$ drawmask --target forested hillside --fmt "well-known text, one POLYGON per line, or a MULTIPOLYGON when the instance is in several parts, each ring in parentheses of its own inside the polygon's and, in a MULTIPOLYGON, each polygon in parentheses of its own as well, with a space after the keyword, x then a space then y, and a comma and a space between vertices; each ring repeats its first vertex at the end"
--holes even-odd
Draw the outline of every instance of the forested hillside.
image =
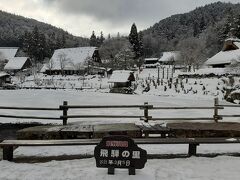
POLYGON ((29 19, 24 17, 15 15, 1 11, 0 12, 0 46, 13 46, 22 47, 23 45, 24 34, 32 32, 34 30, 34 26, 38 28, 39 33, 44 34, 44 35, 46 39, 46 43, 52 43, 56 44, 58 40, 59 42, 64 36, 65 45, 63 46, 68 47, 81 46, 85 46, 89 44, 89 39, 74 36, 63 30, 59 28, 57 28, 51 25, 37 21, 33 19, 29 19))
POLYGON ((146 30, 143 31, 144 37, 144 50, 145 56, 159 56, 163 51, 187 49, 190 44, 188 43, 198 44, 197 48, 201 51, 200 49, 204 49, 204 51, 200 52, 205 58, 211 56, 221 49, 223 44, 222 43, 230 34, 230 29, 235 30, 231 33, 236 36, 240 36, 235 32, 239 32, 240 22, 239 14, 240 12, 240 4, 236 4, 216 2, 202 7, 197 8, 189 13, 174 15, 168 18, 162 20, 146 30))

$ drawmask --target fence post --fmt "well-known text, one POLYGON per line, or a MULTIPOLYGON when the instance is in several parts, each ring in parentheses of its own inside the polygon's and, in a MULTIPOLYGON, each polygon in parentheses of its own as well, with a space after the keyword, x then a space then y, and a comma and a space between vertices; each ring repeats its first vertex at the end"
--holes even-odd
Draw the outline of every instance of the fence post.
MULTIPOLYGON (((144 121, 147 122, 148 122, 148 106, 144 107, 144 117, 145 117, 144 121)), ((148 102, 144 102, 144 105, 148 105, 148 102)))
POLYGON ((64 106, 67 106, 68 104, 67 100, 66 102, 65 100, 63 103, 63 125, 67 125, 67 118, 68 120, 67 116, 68 108, 64 106))
POLYGON ((218 113, 219 99, 218 98, 214 98, 214 116, 213 117, 215 122, 217 123, 219 118, 218 113))

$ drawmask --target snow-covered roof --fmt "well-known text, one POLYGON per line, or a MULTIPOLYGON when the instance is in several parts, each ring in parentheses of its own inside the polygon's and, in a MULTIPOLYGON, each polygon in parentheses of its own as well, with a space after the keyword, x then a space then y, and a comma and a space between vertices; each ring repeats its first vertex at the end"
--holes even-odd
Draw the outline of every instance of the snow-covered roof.
MULTIPOLYGON (((205 63, 207 65, 225 64, 229 64, 234 61, 236 61, 240 62, 240 49, 236 49, 236 50, 225 51, 221 51, 212 57, 208 59, 205 63)), ((240 42, 239 44, 235 42, 237 46, 239 45, 240 47, 240 42)))
POLYGON ((234 43, 240 50, 240 42, 234 42, 234 43))
POLYGON ((52 55, 51 61, 53 61, 53 70, 57 70, 61 69, 61 66, 60 59, 62 55, 62 58, 66 59, 65 65, 64 69, 75 69, 75 65, 80 63, 84 63, 84 62, 88 57, 92 58, 93 55, 95 50, 96 50, 96 47, 79 47, 75 48, 68 48, 55 50, 53 56, 52 55))
POLYGON ((7 70, 18 70, 22 69, 22 68, 25 63, 29 58, 27 57, 16 57, 9 59, 8 63, 5 65, 4 69, 7 70))
POLYGON ((238 38, 228 38, 224 41, 226 42, 227 41, 240 42, 240 39, 238 38))
POLYGON ((9 75, 8 73, 4 72, 0 72, 0 77, 3 77, 9 75))
POLYGON ((115 70, 117 71, 113 71, 113 73, 108 82, 111 83, 118 82, 122 83, 120 82, 127 82, 129 81, 129 77, 132 72, 133 74, 133 71, 125 70, 115 70))
POLYGON ((178 59, 179 53, 178 51, 172 51, 170 52, 163 52, 163 56, 159 59, 159 62, 163 62, 176 61, 177 57, 178 59))
POLYGON ((157 58, 146 58, 143 60, 148 61, 157 61, 159 59, 157 58))
POLYGON ((194 72, 182 72, 178 74, 181 75, 195 75, 193 74, 198 75, 207 75, 211 74, 220 75, 226 74, 226 69, 224 68, 202 68, 204 69, 200 69, 194 72))
POLYGON ((0 60, 8 59, 6 60, 8 60, 14 57, 15 57, 16 54, 18 50, 18 47, 0 47, 0 60))

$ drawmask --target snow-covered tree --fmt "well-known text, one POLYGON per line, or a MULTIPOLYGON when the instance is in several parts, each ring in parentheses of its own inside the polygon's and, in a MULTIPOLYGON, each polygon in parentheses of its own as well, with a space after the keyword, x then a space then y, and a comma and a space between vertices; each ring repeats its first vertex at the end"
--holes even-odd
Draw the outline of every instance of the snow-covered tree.
POLYGON ((139 38, 136 25, 135 24, 134 22, 131 28, 131 30, 129 36, 129 41, 133 48, 133 50, 135 53, 135 58, 138 59, 141 55, 140 49, 139 38))
POLYGON ((129 44, 125 44, 117 54, 115 55, 114 60, 115 63, 114 64, 116 69, 125 69, 125 70, 133 68, 135 63, 134 59, 135 55, 133 50, 132 49, 130 44, 128 43, 129 44))
POLYGON ((236 74, 240 75, 240 55, 237 60, 231 62, 231 64, 226 68, 226 72, 232 74, 236 74))

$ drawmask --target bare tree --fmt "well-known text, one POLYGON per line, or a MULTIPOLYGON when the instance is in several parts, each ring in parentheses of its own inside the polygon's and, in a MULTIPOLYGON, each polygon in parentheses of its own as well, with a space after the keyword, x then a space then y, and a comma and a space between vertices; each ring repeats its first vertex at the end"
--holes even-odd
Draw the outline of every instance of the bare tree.
POLYGON ((181 59, 179 62, 180 64, 185 66, 188 72, 189 71, 191 70, 191 68, 196 69, 198 69, 203 63, 206 58, 204 52, 204 41, 200 39, 192 37, 181 41, 178 45, 178 49, 180 50, 181 59))
POLYGON ((64 70, 68 62, 68 61, 67 57, 65 53, 62 53, 58 55, 58 58, 61 71, 62 77, 64 73, 64 70))
POLYGON ((47 62, 46 66, 50 73, 50 75, 52 75, 52 71, 55 66, 55 61, 54 63, 53 59, 50 59, 48 63, 47 62))
POLYGON ((91 69, 94 65, 93 59, 89 56, 87 57, 86 58, 83 63, 83 64, 87 69, 87 74, 89 75, 91 71, 91 69))

